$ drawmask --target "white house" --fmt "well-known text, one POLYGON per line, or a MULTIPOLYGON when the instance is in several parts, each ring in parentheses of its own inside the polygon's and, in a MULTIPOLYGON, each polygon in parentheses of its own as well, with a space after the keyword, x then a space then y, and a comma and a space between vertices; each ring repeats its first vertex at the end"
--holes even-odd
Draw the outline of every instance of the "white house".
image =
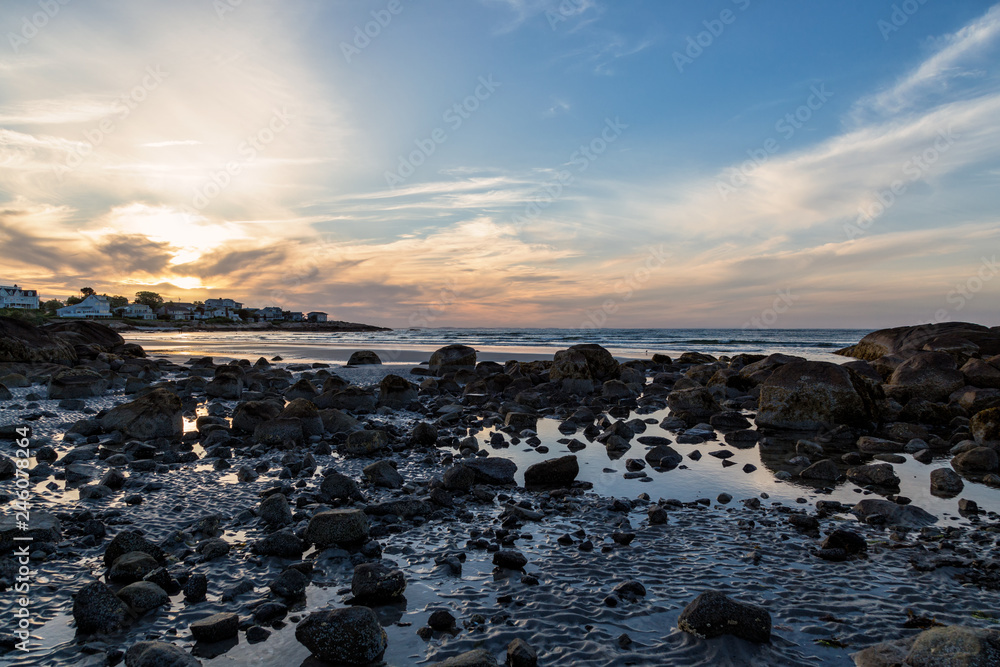
POLYGON ((171 302, 165 304, 156 311, 158 315, 170 320, 189 320, 193 319, 194 305, 189 303, 177 303, 171 302))
POLYGON ((305 320, 303 313, 298 311, 291 311, 288 315, 288 320, 295 322, 300 322, 305 320))
POLYGON ((107 296, 97 295, 89 295, 79 303, 61 308, 57 309, 57 315, 61 318, 111 318, 112 314, 109 301, 107 296))
POLYGON ((10 286, 0 285, 0 308, 35 309, 39 309, 39 299, 36 290, 28 290, 21 288, 16 284, 10 286))
POLYGON ((151 320, 155 319, 156 315, 148 305, 132 303, 124 307, 116 308, 115 313, 119 316, 125 318, 151 320))
POLYGON ((327 313, 319 311, 314 311, 308 313, 307 317, 309 322, 326 322, 328 317, 327 313))
POLYGON ((220 309, 239 310, 243 308, 243 304, 232 299, 224 298, 220 298, 216 299, 206 299, 204 302, 206 309, 220 309))
POLYGON ((280 307, 270 306, 261 309, 255 314, 261 319, 269 321, 276 320, 283 320, 284 318, 282 311, 280 307))

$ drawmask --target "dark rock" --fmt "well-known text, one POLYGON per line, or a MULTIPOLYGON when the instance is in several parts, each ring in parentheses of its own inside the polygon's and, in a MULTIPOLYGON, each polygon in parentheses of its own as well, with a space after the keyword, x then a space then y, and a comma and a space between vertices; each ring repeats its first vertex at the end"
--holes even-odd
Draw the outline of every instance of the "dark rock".
POLYGON ((56 372, 50 379, 48 385, 48 398, 53 400, 60 399, 73 399, 94 397, 102 395, 108 389, 108 382, 101 374, 87 368, 72 368, 56 372))
POLYGON ((387 646, 387 636, 374 612, 367 607, 359 606, 310 613, 296 626, 295 637, 301 643, 318 659, 336 663, 359 664, 367 664, 380 659, 387 646))
POLYGON ((527 468, 524 475, 525 486, 540 487, 557 487, 570 486, 579 474, 579 463, 576 455, 569 455, 547 460, 532 465, 527 468))
POLYGON ((953 497, 962 491, 964 487, 964 483, 959 475, 952 470, 947 468, 939 468, 930 472, 930 490, 933 495, 949 498, 953 497))
POLYGON ((392 568, 381 562, 363 563, 355 567, 351 587, 352 594, 357 598, 378 602, 388 601, 401 596, 405 590, 406 584, 405 576, 401 570, 392 568))
POLYGON ((170 643, 158 641, 141 641, 132 645, 126 652, 124 658, 125 667, 201 667, 202 663, 193 656, 185 652, 180 648, 170 643))
POLYGON ((318 513, 311 518, 306 529, 305 538, 307 542, 315 544, 320 548, 324 548, 361 543, 368 538, 369 524, 364 512, 356 509, 337 509, 318 513))
POLYGON ((771 625, 771 615, 762 607, 733 600, 718 592, 707 592, 701 594, 684 608, 678 620, 678 628, 703 639, 709 639, 725 635, 730 635, 756 643, 766 643, 770 641, 771 625))
POLYGON ((517 470, 516 464, 508 459, 497 457, 487 457, 471 459, 463 463, 474 471, 476 483, 502 485, 514 483, 514 477, 517 470))
POLYGON ((857 667, 896 667, 903 665, 934 667, 991 667, 1000 664, 1000 631, 989 629, 960 626, 946 626, 927 629, 917 635, 878 644, 864 649, 852 656, 857 667))
POLYGON ((157 584, 147 581, 138 581, 121 588, 116 595, 131 608, 136 615, 140 615, 159 606, 166 605, 170 602, 168 594, 157 584))
POLYGON ((476 361, 476 351, 468 346, 457 344, 452 344, 439 349, 432 354, 429 364, 430 372, 441 377, 447 373, 463 370, 475 371, 476 361))
POLYGON ((149 440, 161 437, 174 438, 183 434, 182 403, 178 397, 165 389, 155 389, 150 392, 130 402, 111 409, 99 420, 103 429, 109 432, 115 430, 119 431, 126 437, 141 440, 149 440))
POLYGON ((381 365, 382 362, 378 355, 373 351, 367 350, 361 350, 352 353, 347 363, 348 366, 371 365, 381 365))
POLYGON ((225 612, 212 615, 194 622, 190 626, 191 635, 197 640, 211 643, 237 636, 239 629, 239 615, 229 612, 225 612))
POLYGON ((802 361, 789 363, 780 367, 762 384, 756 421, 759 426, 782 429, 815 430, 832 425, 842 425, 865 427, 879 420, 881 391, 876 384, 852 370, 828 362, 802 361))
POLYGON ((79 633, 88 634, 92 633, 111 634, 124 630, 131 618, 129 610, 125 603, 120 600, 108 586, 100 582, 91 582, 83 587, 73 595, 73 616, 79 633))

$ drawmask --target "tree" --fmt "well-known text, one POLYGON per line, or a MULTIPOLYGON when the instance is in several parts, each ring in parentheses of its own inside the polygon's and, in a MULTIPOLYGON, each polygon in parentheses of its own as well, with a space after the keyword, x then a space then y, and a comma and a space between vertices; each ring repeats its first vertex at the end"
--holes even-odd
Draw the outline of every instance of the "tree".
POLYGON ((81 290, 80 291, 85 297, 88 296, 93 295, 95 294, 95 290, 94 290, 90 287, 83 287, 79 289, 81 290))
POLYGON ((110 307, 113 309, 124 307, 128 305, 128 299, 124 296, 116 295, 108 297, 110 307))
POLYGON ((79 303, 83 301, 83 297, 73 296, 69 296, 66 301, 66 305, 74 305, 79 303))
POLYGON ((64 306, 63 302, 54 299, 43 302, 39 309, 50 315, 55 315, 57 309, 64 306))
POLYGON ((154 311, 160 308, 164 302, 163 298, 157 293, 149 291, 140 291, 135 294, 135 303, 147 305, 154 311))
POLYGON ((200 307, 205 305, 203 301, 197 301, 197 300, 191 303, 195 307, 200 307))

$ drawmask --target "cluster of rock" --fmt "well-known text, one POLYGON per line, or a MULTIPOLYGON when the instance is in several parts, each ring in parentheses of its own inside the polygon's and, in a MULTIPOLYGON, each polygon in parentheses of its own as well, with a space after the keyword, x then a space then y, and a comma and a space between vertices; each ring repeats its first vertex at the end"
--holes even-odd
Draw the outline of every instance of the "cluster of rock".
MULTIPOLYGON (((934 493, 957 496, 966 478, 999 485, 1000 363, 987 333, 959 341, 953 328, 944 339, 900 333, 882 355, 873 356, 891 337, 878 335, 854 351, 869 358, 839 365, 776 354, 718 358, 689 351, 675 360, 664 355, 621 363, 599 345, 577 345, 556 353, 552 361, 479 363, 475 349, 456 344, 440 349, 408 378, 388 373, 375 388, 353 385, 322 364, 274 365, 265 359, 217 364, 209 357, 182 364, 145 358, 141 349, 88 324, 30 330, 0 318, 0 350, 8 375, 0 380, 16 387, 45 384, 49 397, 72 402, 75 409, 107 391, 122 391, 133 399, 77 421, 65 434, 66 453, 39 450, 36 481, 60 471, 88 503, 124 496, 127 504, 142 502, 145 476, 201 461, 249 483, 272 470, 267 457, 279 452, 281 471, 250 517, 261 535, 247 546, 255 555, 289 560, 250 620, 228 610, 194 622, 188 630, 199 642, 223 641, 245 631, 248 641, 263 641, 311 583, 312 562, 301 558, 309 548, 345 550, 356 564, 350 586, 354 605, 309 613, 296 626, 295 637, 321 660, 363 665, 381 658, 388 638, 370 607, 400 598, 406 590, 406 573, 383 559, 381 540, 403 521, 417 525, 434 517, 470 518, 468 507, 502 503, 502 528, 470 538, 467 548, 490 550, 497 569, 519 571, 530 584, 529 560, 515 547, 524 523, 543 521, 553 505, 585 491, 576 455, 548 458, 522 472, 526 490, 539 490, 537 503, 511 501, 519 470, 513 461, 488 451, 474 434, 491 428, 491 450, 523 443, 543 454, 548 451, 537 436, 538 419, 557 419, 564 439, 571 452, 596 443, 617 459, 639 446, 641 454, 626 461, 630 476, 673 470, 684 460, 667 437, 643 435, 652 421, 628 417, 670 409, 661 426, 686 443, 713 441, 719 431, 730 448, 760 445, 763 460, 786 476, 825 485, 845 480, 890 495, 890 500, 866 498, 853 508, 817 505, 820 516, 850 509, 867 522, 920 528, 935 518, 891 494, 899 482, 892 466, 904 452, 927 462, 950 452, 952 464, 931 474, 934 493), (366 463, 359 479, 333 466, 320 470, 319 459, 333 453, 366 463), (403 463, 418 459, 443 466, 430 482, 408 480, 403 463), (409 430, 370 418, 402 411, 414 417, 409 430), (109 468, 98 481, 98 460, 109 468), (207 401, 207 415, 194 412, 207 401)), ((104 550, 104 580, 87 584, 74 595, 73 614, 79 633, 116 634, 181 591, 189 604, 204 600, 208 583, 196 564, 227 557, 232 546, 220 537, 218 516, 184 530, 197 544, 181 563, 171 564, 166 547, 133 530, 119 531, 104 550)), ((708 591, 688 604, 677 627, 703 639, 728 634, 753 642, 768 642, 772 621, 764 608, 708 591)), ((196 659, 163 642, 138 642, 125 655, 126 665, 197 664, 196 659)), ((866 540, 851 531, 837 530, 816 546, 815 556, 833 562, 865 557, 866 540)), ((54 516, 39 516, 37 544, 59 542, 63 528, 54 516)), ((529 644, 516 640, 507 648, 508 665, 532 665, 537 658, 529 644)), ((104 523, 87 517, 72 528, 96 545, 106 536, 104 523)), ((444 661, 441 665, 497 664, 491 652, 481 649, 444 661)), ((610 605, 646 594, 639 582, 625 582, 607 598, 610 605)), ((788 523, 818 537, 819 518, 791 512, 788 523)), ((438 567, 460 575, 465 553, 440 557, 438 567)), ((0 554, 10 552, 14 527, 0 519, 0 554)), ((611 536, 625 548, 635 535, 624 518, 611 536)), ((659 503, 648 508, 649 524, 664 524, 669 506, 659 503)), ((450 629, 445 616, 432 617, 424 635, 450 629)), ((375 352, 353 354, 351 365, 380 364, 375 352)), ((567 543, 586 551, 589 539, 567 536, 567 543)), ((627 514, 635 506, 616 499, 611 508, 627 514)), ((710 453, 728 464, 728 449, 710 453)))

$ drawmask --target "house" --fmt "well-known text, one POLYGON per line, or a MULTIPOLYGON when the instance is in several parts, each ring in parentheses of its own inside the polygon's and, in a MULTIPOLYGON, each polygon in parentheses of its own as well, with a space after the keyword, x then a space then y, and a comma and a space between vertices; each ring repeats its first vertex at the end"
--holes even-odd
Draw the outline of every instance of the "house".
POLYGON ((57 309, 57 315, 61 318, 111 318, 112 314, 108 297, 100 295, 89 295, 79 303, 61 308, 57 309))
POLYGON ((150 320, 156 319, 156 315, 148 305, 133 303, 123 307, 115 308, 116 315, 123 318, 150 320))
POLYGON ((192 303, 170 302, 165 304, 156 311, 157 315, 169 320, 189 320, 193 319, 194 307, 192 303))
POLYGON ((302 312, 294 311, 290 311, 287 320, 295 322, 301 322, 305 320, 305 318, 302 312))
POLYGON ((212 307, 208 306, 206 301, 206 305, 198 307, 194 310, 192 315, 194 320, 227 319, 236 322, 242 321, 241 317, 233 310, 227 307, 212 307))
POLYGON ((327 313, 318 311, 308 312, 307 318, 309 322, 326 322, 328 317, 327 313))
POLYGON ((271 306, 260 309, 256 312, 256 316, 260 319, 267 321, 279 321, 284 320, 283 312, 280 307, 271 306))
POLYGON ((206 299, 204 303, 206 308, 219 309, 239 310, 243 308, 243 304, 232 299, 224 298, 217 299, 206 299))
POLYGON ((39 309, 39 299, 36 290, 26 290, 15 284, 11 286, 0 285, 0 308, 29 309, 39 309))

